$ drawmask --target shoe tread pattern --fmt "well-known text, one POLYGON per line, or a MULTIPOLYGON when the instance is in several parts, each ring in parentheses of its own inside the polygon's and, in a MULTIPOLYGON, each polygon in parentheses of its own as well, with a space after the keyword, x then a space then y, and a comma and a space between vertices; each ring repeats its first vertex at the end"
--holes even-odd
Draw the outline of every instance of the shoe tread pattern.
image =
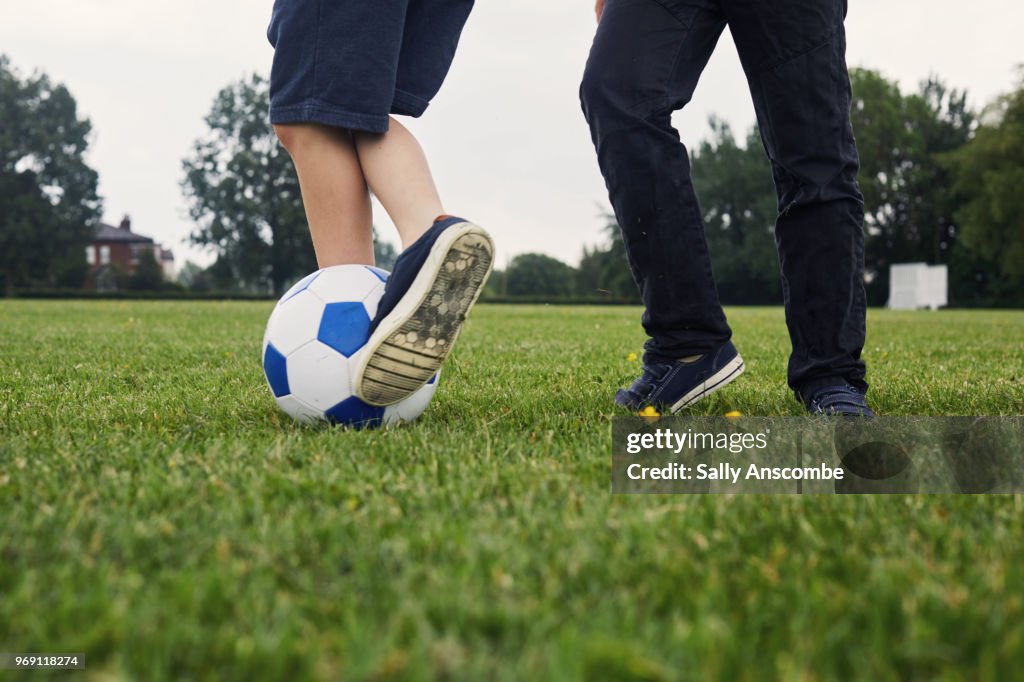
POLYGON ((382 342, 368 362, 362 380, 362 396, 373 404, 392 404, 410 395, 434 375, 448 356, 460 332, 468 312, 479 296, 490 272, 493 259, 493 246, 487 235, 477 232, 468 232, 454 241, 445 256, 430 288, 417 308, 382 342))

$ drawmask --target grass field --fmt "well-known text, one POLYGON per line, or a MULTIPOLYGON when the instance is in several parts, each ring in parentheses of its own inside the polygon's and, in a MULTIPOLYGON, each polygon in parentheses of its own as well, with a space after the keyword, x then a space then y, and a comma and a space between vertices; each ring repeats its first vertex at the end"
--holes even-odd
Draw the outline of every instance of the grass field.
MULTIPOLYGON (((609 485, 611 394, 639 370, 627 356, 643 343, 636 308, 481 307, 476 310, 422 422, 386 433, 298 427, 278 413, 263 380, 257 351, 269 303, 0 302, 0 652, 85 651, 88 665, 81 679, 320 680, 1009 680, 1024 670, 1024 515, 1016 496, 764 497, 610 496, 609 485)), ((1024 405, 1024 312, 897 313, 871 310, 866 354, 874 406, 884 414, 1023 414, 1024 405)), ((698 413, 801 414, 783 382, 788 341, 780 309, 729 310, 748 374, 697 407, 698 413)))

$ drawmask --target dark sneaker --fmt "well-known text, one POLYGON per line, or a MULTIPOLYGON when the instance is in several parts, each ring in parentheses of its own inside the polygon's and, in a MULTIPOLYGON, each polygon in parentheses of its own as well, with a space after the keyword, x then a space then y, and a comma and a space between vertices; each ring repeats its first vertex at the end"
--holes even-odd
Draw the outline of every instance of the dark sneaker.
POLYGON ((621 389, 616 393, 615 403, 632 411, 638 411, 650 406, 664 413, 675 413, 723 387, 741 375, 744 370, 744 362, 732 342, 727 342, 716 350, 703 355, 700 359, 687 363, 680 361, 661 364, 645 364, 643 374, 627 389, 621 389))
POLYGON ((803 399, 805 406, 812 415, 874 417, 875 415, 867 403, 865 394, 848 384, 821 387, 803 399))
POLYGON ((411 395, 434 376, 453 347, 468 312, 479 296, 492 269, 494 248, 491 238, 482 228, 459 218, 447 217, 436 222, 429 230, 398 257, 371 325, 370 335, 354 377, 355 392, 363 401, 376 406, 384 406, 396 403, 411 395))

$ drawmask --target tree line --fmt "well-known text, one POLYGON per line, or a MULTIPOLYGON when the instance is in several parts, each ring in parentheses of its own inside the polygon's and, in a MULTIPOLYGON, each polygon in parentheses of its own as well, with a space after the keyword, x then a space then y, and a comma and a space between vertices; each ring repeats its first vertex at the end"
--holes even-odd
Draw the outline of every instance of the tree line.
MULTIPOLYGON (((875 70, 853 69, 852 118, 861 158, 859 181, 866 203, 866 286, 870 305, 885 305, 889 292, 889 267, 895 263, 922 262, 949 266, 951 304, 963 306, 1024 306, 1024 185, 1024 84, 978 113, 968 106, 966 91, 951 89, 935 77, 925 81, 915 93, 902 93, 898 85, 875 70)), ((778 206, 770 169, 756 126, 739 141, 728 124, 712 118, 710 136, 691 151, 692 180, 699 196, 715 273, 722 301, 734 304, 780 304, 782 297, 773 232, 778 206)), ((504 271, 496 273, 488 289, 491 296, 568 297, 637 299, 618 228, 611 216, 604 245, 584 250, 578 268, 539 254, 517 255, 504 271)))
POLYGON ((83 161, 91 128, 89 121, 78 116, 75 100, 65 86, 53 83, 44 73, 22 78, 0 54, 0 271, 6 296, 12 296, 16 287, 31 283, 47 286, 77 286, 86 275, 85 248, 101 215, 102 203, 97 193, 98 175, 83 161))
MULTIPOLYGON (((1024 194, 1018 189, 1024 179, 1024 81, 981 111, 971 110, 966 94, 933 77, 909 94, 876 70, 854 69, 852 118, 861 156, 860 183, 866 202, 866 285, 871 305, 886 303, 890 264, 918 262, 949 265, 952 304, 968 306, 1024 306, 1024 194)), ((275 294, 316 267, 294 168, 268 123, 268 83, 256 74, 226 86, 217 96, 206 119, 207 130, 182 161, 182 187, 195 227, 190 240, 216 257, 211 267, 184 266, 181 283, 197 291, 228 290, 275 294)), ((85 276, 84 249, 102 213, 96 174, 84 161, 91 125, 77 114, 72 94, 43 75, 23 78, 0 56, 0 272, 8 295, 17 287, 72 286, 85 276)), ((777 203, 770 170, 756 127, 739 138, 726 123, 712 118, 710 136, 691 149, 691 163, 722 301, 734 304, 778 304, 782 299, 773 234, 777 203)), ((576 267, 543 254, 519 254, 491 279, 486 295, 492 298, 532 298, 636 301, 637 296, 618 227, 610 217, 600 245, 584 247, 576 267)), ((378 263, 388 268, 396 255, 389 244, 376 239, 378 263)))

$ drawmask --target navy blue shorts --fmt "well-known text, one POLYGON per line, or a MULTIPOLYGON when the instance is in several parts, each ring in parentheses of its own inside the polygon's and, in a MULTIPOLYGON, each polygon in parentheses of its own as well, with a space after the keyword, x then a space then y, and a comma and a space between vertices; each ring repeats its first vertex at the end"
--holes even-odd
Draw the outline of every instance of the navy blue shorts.
POLYGON ((275 49, 270 85, 270 117, 273 124, 313 122, 369 132, 387 132, 389 113, 419 117, 439 89, 448 72, 464 25, 475 0, 275 0, 268 38, 275 49))

